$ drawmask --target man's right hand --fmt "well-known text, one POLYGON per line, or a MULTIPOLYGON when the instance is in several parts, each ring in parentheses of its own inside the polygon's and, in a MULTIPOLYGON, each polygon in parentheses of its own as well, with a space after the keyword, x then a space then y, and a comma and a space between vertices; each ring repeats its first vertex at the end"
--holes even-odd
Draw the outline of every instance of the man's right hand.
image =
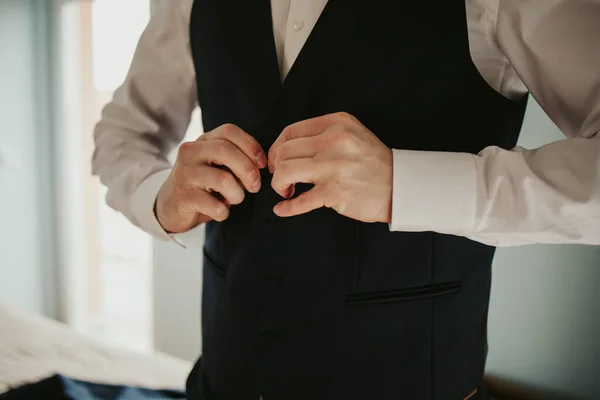
POLYGON ((176 162, 170 175, 159 191, 156 203, 156 215, 159 222, 166 231, 173 233, 185 232, 197 225, 212 220, 223 221, 229 217, 229 205, 241 204, 245 197, 245 189, 253 193, 258 192, 261 186, 259 170, 267 166, 267 158, 259 143, 251 136, 235 125, 226 124, 201 136, 196 141, 183 143, 180 147, 176 162))

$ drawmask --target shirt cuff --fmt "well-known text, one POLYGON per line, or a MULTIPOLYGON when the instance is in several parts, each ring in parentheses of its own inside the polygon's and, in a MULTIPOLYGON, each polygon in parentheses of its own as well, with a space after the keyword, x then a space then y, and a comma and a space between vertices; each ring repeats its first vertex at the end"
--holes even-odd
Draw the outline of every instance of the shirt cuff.
POLYGON ((151 234, 156 238, 168 241, 172 239, 168 232, 164 230, 158 221, 154 211, 155 202, 160 189, 171 173, 171 169, 166 169, 154 173, 142 181, 137 188, 131 198, 130 205, 132 214, 138 226, 145 231, 151 234))
POLYGON ((477 187, 474 155, 463 153, 393 150, 393 177, 392 218, 389 230, 414 232, 427 231, 459 235, 463 236, 474 231, 477 200, 477 187))

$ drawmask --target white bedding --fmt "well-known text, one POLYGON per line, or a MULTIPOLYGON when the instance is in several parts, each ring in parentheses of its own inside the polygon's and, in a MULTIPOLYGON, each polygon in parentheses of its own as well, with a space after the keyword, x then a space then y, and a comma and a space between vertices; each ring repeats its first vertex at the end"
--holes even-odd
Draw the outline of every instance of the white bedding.
POLYGON ((103 383, 124 384, 159 389, 183 389, 186 377, 191 367, 190 363, 163 354, 143 355, 104 345, 73 332, 65 325, 37 315, 22 312, 0 304, 0 393, 11 387, 27 382, 31 382, 58 373, 74 378, 103 383))

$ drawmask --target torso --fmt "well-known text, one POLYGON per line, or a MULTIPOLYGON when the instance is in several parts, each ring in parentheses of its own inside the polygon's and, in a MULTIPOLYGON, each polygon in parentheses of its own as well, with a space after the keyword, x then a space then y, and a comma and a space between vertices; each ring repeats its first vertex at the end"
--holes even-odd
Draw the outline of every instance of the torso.
MULTIPOLYGON (((499 0, 465 0, 469 42, 471 58, 478 71, 487 83, 496 91, 506 97, 513 100, 518 99, 528 92, 523 83, 500 48, 496 40, 495 31, 499 0)), ((273 30, 282 80, 286 76, 325 6, 328 0, 271 0, 273 30)), ((182 7, 188 14, 194 0, 182 0, 182 7)))
MULTIPOLYGON (((481 383, 485 358, 485 324, 493 249, 462 237, 425 232, 391 233, 387 225, 356 222, 325 208, 289 219, 277 219, 271 210, 281 198, 271 189, 269 172, 264 168, 262 190, 234 208, 226 221, 206 224, 203 306, 203 354, 188 388, 205 394, 191 399, 251 399, 263 394, 266 400, 395 398, 399 395, 414 399, 465 398, 481 383)), ((205 130, 231 122, 255 137, 264 149, 268 149, 286 126, 299 121, 343 110, 355 116, 389 148, 477 153, 487 146, 514 147, 524 115, 524 102, 513 102, 494 91, 473 64, 467 36, 465 8, 463 0, 438 0, 405 3, 391 0, 330 0, 319 19, 307 40, 298 43, 273 38, 273 20, 269 0, 195 0, 190 28, 191 48, 196 71, 197 93, 205 130)), ((296 185, 296 195, 310 189, 309 185, 296 185)))

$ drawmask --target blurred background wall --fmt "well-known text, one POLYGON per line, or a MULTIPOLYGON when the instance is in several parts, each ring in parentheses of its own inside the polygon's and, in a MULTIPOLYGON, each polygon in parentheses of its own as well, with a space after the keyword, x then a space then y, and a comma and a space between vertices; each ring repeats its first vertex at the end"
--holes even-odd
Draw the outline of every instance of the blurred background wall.
MULTIPOLYGON (((152 240, 104 205, 104 190, 97 180, 89 176, 89 159, 92 149, 91 130, 102 108, 124 76, 136 42, 150 14, 150 5, 170 1, 130 0, 0 0, 0 247, 0 301, 60 319, 86 335, 140 351, 161 350, 186 359, 195 359, 200 351, 201 250, 152 240)), ((489 372, 540 387, 562 391, 587 399, 600 399, 600 340, 600 246, 528 246, 498 250, 493 267, 493 283, 489 322, 489 372)), ((563 138, 557 129, 532 100, 519 144, 529 148, 563 138)), ((203 131, 196 113, 187 138, 194 139, 203 131)))
MULTIPOLYGON (((488 328, 490 348, 487 369, 490 372, 532 385, 591 399, 600 399, 600 293, 600 246, 559 245, 534 245, 521 247, 498 249, 493 264, 493 279, 488 328)), ((534 148, 549 142, 562 139, 562 134, 530 97, 526 118, 519 142, 522 147, 534 148)))
POLYGON ((54 248, 53 227, 54 223, 53 170, 53 151, 51 100, 53 83, 50 78, 50 68, 52 47, 51 30, 51 3, 34 0, 0 0, 0 301, 17 304, 27 309, 55 317, 58 313, 56 292, 57 270, 54 248))
POLYGON ((0 0, 0 219, 0 302, 62 320, 81 333, 119 345, 142 351, 152 350, 152 242, 149 236, 133 227, 124 217, 110 209, 104 202, 105 189, 91 173, 90 161, 93 148, 92 130, 101 110, 125 76, 138 39, 150 16, 150 0, 0 0))

